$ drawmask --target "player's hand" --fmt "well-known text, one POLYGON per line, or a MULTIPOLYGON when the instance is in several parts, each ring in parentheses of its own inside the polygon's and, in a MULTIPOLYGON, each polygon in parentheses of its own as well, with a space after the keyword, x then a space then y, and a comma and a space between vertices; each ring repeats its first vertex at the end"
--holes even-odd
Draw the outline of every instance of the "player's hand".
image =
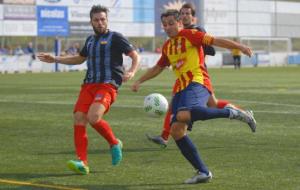
POLYGON ((49 54, 41 53, 37 55, 38 59, 43 62, 50 63, 54 63, 55 61, 55 57, 49 54))
POLYGON ((123 77, 123 81, 126 82, 134 77, 135 73, 133 72, 128 71, 127 73, 126 71, 123 77))
POLYGON ((137 92, 138 91, 140 86, 140 82, 138 81, 134 82, 135 83, 131 86, 131 90, 135 92, 137 92))
POLYGON ((240 49, 242 52, 244 54, 250 57, 252 56, 252 52, 251 48, 250 48, 247 46, 242 45, 240 49))

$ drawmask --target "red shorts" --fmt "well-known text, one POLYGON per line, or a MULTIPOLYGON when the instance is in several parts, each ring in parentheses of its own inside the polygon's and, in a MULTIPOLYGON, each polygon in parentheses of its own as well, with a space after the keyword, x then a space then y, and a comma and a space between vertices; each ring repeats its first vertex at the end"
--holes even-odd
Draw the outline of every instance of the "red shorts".
POLYGON ((74 113, 79 111, 80 112, 87 113, 92 103, 96 103, 94 102, 100 103, 104 105, 106 109, 105 113, 107 112, 112 104, 115 100, 117 95, 117 91, 116 87, 110 84, 98 83, 100 84, 83 84, 81 87, 80 93, 78 99, 76 103, 73 111, 74 113))

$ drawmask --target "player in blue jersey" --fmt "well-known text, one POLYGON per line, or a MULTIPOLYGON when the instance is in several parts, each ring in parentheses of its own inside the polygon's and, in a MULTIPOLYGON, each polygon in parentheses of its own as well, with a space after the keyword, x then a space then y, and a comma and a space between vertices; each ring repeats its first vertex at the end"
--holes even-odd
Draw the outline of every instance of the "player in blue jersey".
POLYGON ((95 33, 87 38, 84 46, 78 55, 62 57, 60 56, 55 57, 49 54, 41 53, 37 56, 41 61, 49 63, 54 63, 56 62, 69 65, 87 63, 87 70, 78 99, 74 108, 74 137, 77 159, 68 161, 68 167, 76 173, 85 175, 89 173, 87 154, 87 149, 88 141, 86 129, 88 123, 110 144, 112 159, 112 165, 118 165, 122 159, 122 142, 116 138, 108 122, 103 119, 103 115, 108 112, 111 105, 115 100, 118 92, 118 88, 121 86, 122 82, 131 79, 136 73, 138 66, 139 56, 134 48, 122 34, 109 30, 107 26, 108 22, 107 14, 109 10, 105 7, 100 5, 94 5, 90 11, 90 22, 95 33), (125 54, 132 59, 131 67, 126 71, 124 70, 122 54, 125 54))

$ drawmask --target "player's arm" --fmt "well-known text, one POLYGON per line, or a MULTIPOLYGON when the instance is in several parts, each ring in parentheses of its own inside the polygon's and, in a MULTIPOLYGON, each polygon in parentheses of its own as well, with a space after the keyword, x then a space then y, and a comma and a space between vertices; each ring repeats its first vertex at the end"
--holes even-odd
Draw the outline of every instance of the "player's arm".
POLYGON ((123 77, 123 81, 125 82, 129 80, 133 77, 134 77, 134 76, 138 69, 139 65, 139 58, 140 60, 138 53, 134 50, 132 51, 127 55, 132 59, 131 67, 126 72, 123 77))
POLYGON ((40 61, 48 63, 59 63, 69 65, 74 65, 83 63, 86 59, 87 58, 80 55, 68 56, 54 56, 49 54, 43 53, 41 53, 36 56, 38 57, 40 61))
POLYGON ((136 81, 134 83, 131 88, 133 92, 134 91, 137 92, 139 88, 142 83, 155 77, 161 73, 164 69, 164 67, 159 66, 161 65, 156 64, 156 65, 147 70, 145 74, 144 74, 136 81))
POLYGON ((244 45, 231 40, 220 38, 214 38, 212 41, 212 45, 213 45, 224 48, 231 49, 238 49, 244 54, 250 57, 251 57, 252 53, 252 51, 249 47, 244 45))
MULTIPOLYGON (((209 45, 203 45, 204 54, 206 55, 215 56, 216 52, 213 46, 209 45)), ((198 26, 195 28, 199 31, 206 33, 206 31, 203 27, 199 26, 198 26)))

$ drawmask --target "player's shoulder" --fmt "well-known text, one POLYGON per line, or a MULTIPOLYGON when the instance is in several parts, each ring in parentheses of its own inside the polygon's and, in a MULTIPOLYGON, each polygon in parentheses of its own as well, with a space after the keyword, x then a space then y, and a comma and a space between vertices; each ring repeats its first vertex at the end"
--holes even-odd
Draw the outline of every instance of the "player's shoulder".
POLYGON ((109 33, 111 33, 113 37, 120 38, 125 38, 123 34, 119 32, 115 31, 109 31, 109 33))
POLYGON ((183 29, 179 32, 179 36, 186 36, 196 34, 198 32, 200 32, 196 29, 183 29))

